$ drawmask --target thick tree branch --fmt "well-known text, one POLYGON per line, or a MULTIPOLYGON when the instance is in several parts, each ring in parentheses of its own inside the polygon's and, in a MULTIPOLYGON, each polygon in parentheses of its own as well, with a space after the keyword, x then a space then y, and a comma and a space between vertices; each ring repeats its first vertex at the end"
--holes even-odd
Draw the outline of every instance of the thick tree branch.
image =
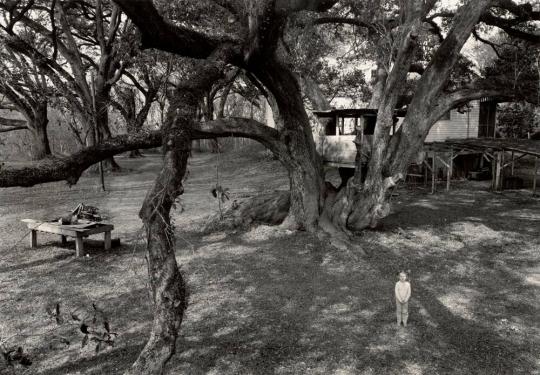
POLYGON ((281 14, 289 14, 293 12, 303 11, 304 10, 321 12, 329 9, 339 1, 335 0, 275 0, 275 7, 276 13, 281 14))
POLYGON ((4 94, 15 107, 18 111, 22 113, 26 118, 31 119, 32 117, 32 109, 24 99, 19 96, 6 82, 0 82, 0 93, 4 94))
POLYGON ((487 79, 482 79, 467 85, 457 90, 447 93, 442 94, 438 99, 432 114, 437 119, 449 110, 465 104, 471 101, 488 97, 499 102, 512 101, 523 101, 538 105, 537 87, 535 82, 528 82, 516 87, 513 81, 508 80, 504 77, 491 77, 487 79))
POLYGON ((491 48, 500 60, 501 59, 505 59, 505 57, 500 54, 497 48, 498 46, 497 44, 486 39, 480 36, 477 30, 473 30, 472 34, 475 39, 491 47, 491 48))
POLYGON ((110 103, 112 107, 119 111, 122 116, 127 122, 129 118, 129 115, 123 105, 116 101, 112 99, 110 99, 109 103, 110 103))
MULTIPOLYGON (((30 164, 25 167, 14 168, 5 166, 0 169, 0 187, 23 186, 31 186, 42 183, 66 180, 71 185, 75 184, 83 172, 92 165, 118 154, 128 151, 158 147, 162 144, 162 131, 151 131, 113 137, 95 146, 85 148, 67 157, 55 157, 30 164)), ((276 130, 254 120, 241 118, 229 118, 194 124, 192 139, 204 139, 220 137, 240 137, 249 138, 257 141, 274 151, 280 151, 279 134, 276 130)))
POLYGON ((95 21, 95 25, 97 40, 98 40, 101 51, 105 51, 106 50, 107 42, 105 38, 104 23, 103 19, 102 4, 102 0, 97 0, 96 3, 96 9, 95 13, 96 17, 95 21))
MULTIPOLYGON (((27 125, 27 121, 18 119, 12 119, 1 117, 0 118, 0 126, 21 129, 25 129, 27 128, 26 123, 27 125)), ((17 130, 15 129, 10 129, 13 130, 17 130)))
POLYGON ((5 127, 1 127, 1 124, 0 127, 0 133, 11 132, 11 131, 22 130, 28 130, 28 127, 24 126, 5 127))
MULTIPOLYGON (((520 27, 526 26, 529 21, 540 21, 540 12, 534 11, 530 3, 519 4, 511 0, 492 0, 490 7, 480 16, 479 21, 487 25, 498 27, 509 35, 521 39, 534 43, 540 43, 540 35, 534 32, 528 32, 520 27), (490 9, 494 7, 508 11, 516 17, 502 17, 494 15, 490 9)), ((427 22, 432 22, 436 18, 453 18, 456 14, 452 12, 438 12, 427 18, 427 22)))
POLYGON ((247 138, 255 140, 261 143, 271 150, 276 150, 279 142, 279 133, 278 131, 255 120, 243 118, 222 118, 214 120, 200 123, 195 125, 193 136, 194 139, 205 139, 221 137, 230 137, 228 136, 247 138))
POLYGON ((335 16, 326 16, 315 19, 312 23, 317 25, 326 24, 347 24, 365 28, 369 30, 377 32, 379 29, 373 21, 368 21, 358 18, 351 18, 335 16))
POLYGON ((119 28, 121 23, 121 12, 117 6, 113 4, 113 8, 110 20, 109 30, 107 38, 107 43, 109 44, 109 48, 112 48, 112 44, 116 37, 119 28))
POLYGON ((418 111, 424 111, 429 112, 429 105, 420 102, 427 98, 433 98, 437 96, 443 88, 447 81, 448 75, 458 58, 461 50, 484 11, 488 8, 491 2, 490 0, 477 0, 470 1, 460 9, 454 18, 454 22, 447 36, 438 49, 430 62, 418 84, 415 96, 412 101, 411 106, 418 111))
POLYGON ((165 20, 158 12, 151 0, 114 0, 119 6, 140 30, 142 37, 142 48, 154 48, 188 57, 199 58, 206 58, 213 52, 222 41, 208 37, 208 36, 181 26, 174 25, 165 20))
POLYGON ((21 186, 32 186, 41 183, 59 181, 66 181, 71 185, 75 184, 86 169, 92 165, 115 155, 126 151, 156 147, 161 144, 161 132, 154 132, 117 136, 95 146, 85 148, 67 157, 53 157, 48 159, 33 163, 25 167, 15 168, 3 166, 0 170, 0 187, 21 186))

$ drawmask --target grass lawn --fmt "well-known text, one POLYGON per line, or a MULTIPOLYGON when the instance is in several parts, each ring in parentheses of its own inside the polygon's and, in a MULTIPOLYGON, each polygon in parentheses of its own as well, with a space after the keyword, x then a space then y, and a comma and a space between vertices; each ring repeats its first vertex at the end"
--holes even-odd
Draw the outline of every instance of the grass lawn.
MULTIPOLYGON (((450 193, 399 188, 393 200, 393 212, 380 230, 365 232, 348 251, 336 250, 311 235, 261 226, 246 231, 203 233, 199 230, 218 205, 209 192, 216 182, 216 165, 220 163, 220 184, 232 190, 232 199, 240 199, 264 191, 287 188, 287 177, 279 165, 259 152, 252 152, 248 161, 233 153, 223 155, 195 154, 190 164, 186 190, 174 215, 177 238, 177 259, 189 283, 190 301, 178 343, 178 351, 166 371, 173 374, 540 374, 540 201, 524 191, 501 194, 489 193, 484 183, 458 182, 450 193), (409 328, 398 328, 395 323, 393 289, 398 268, 411 269, 412 296, 409 328)), ((127 171, 107 177, 108 192, 100 192, 97 176, 87 176, 71 189, 62 182, 27 188, 0 189, 0 341, 5 346, 23 346, 34 363, 28 369, 0 367, 0 374, 120 374, 134 361, 146 340, 153 312, 147 289, 143 239, 138 210, 159 168, 159 156, 148 156, 140 160, 117 159, 127 171), (37 248, 31 250, 23 218, 52 219, 74 208, 79 202, 100 207, 116 227, 112 236, 121 238, 122 246, 109 252, 89 246, 88 257, 75 259, 73 242, 62 248, 58 236, 39 234, 37 248), (68 320, 59 326, 45 310, 57 303, 67 313, 92 309, 92 302, 107 314, 112 330, 119 334, 114 346, 95 352, 95 344, 82 346, 83 336, 76 323, 68 320)))

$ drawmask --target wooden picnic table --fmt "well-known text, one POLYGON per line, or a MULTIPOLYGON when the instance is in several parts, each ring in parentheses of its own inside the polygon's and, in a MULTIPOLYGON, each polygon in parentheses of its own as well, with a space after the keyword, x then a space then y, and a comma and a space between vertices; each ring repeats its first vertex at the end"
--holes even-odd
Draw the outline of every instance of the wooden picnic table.
POLYGON ((66 237, 71 237, 75 238, 76 244, 76 256, 79 257, 84 254, 84 247, 83 238, 92 235, 102 233, 104 234, 104 246, 105 250, 111 249, 111 232, 114 228, 114 226, 110 224, 96 223, 96 222, 80 224, 69 224, 71 225, 60 224, 56 222, 43 222, 30 219, 23 219, 22 221, 26 223, 31 232, 30 244, 33 249, 37 246, 37 231, 48 233, 57 234, 61 236, 62 245, 65 245, 66 241, 66 237))

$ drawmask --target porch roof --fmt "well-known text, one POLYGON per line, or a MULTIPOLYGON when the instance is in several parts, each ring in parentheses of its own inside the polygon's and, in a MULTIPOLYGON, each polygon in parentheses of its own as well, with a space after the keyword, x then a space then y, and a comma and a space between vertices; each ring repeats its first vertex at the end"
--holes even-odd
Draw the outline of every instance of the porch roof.
MULTIPOLYGON (((342 117, 355 118, 363 116, 376 116, 378 111, 377 109, 369 108, 350 108, 348 109, 335 109, 323 111, 313 111, 314 114, 321 118, 333 118, 337 116, 342 117)), ((398 117, 404 117, 406 113, 406 110, 396 110, 394 115, 398 117)))
POLYGON ((430 148, 437 151, 443 151, 448 150, 451 148, 460 148, 469 150, 486 151, 492 150, 497 151, 512 151, 535 156, 540 158, 540 140, 524 139, 491 138, 469 138, 467 139, 449 139, 443 142, 426 143, 427 148, 430 148))

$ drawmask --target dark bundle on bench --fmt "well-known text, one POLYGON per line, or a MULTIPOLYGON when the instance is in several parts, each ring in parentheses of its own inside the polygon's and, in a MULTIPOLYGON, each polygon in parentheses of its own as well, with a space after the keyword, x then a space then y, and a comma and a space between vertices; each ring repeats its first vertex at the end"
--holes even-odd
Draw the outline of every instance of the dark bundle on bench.
POLYGON ((88 221, 98 222, 102 221, 102 217, 99 213, 99 209, 93 206, 87 205, 83 205, 85 204, 81 203, 72 211, 71 216, 75 216, 79 219, 90 220, 88 221))

